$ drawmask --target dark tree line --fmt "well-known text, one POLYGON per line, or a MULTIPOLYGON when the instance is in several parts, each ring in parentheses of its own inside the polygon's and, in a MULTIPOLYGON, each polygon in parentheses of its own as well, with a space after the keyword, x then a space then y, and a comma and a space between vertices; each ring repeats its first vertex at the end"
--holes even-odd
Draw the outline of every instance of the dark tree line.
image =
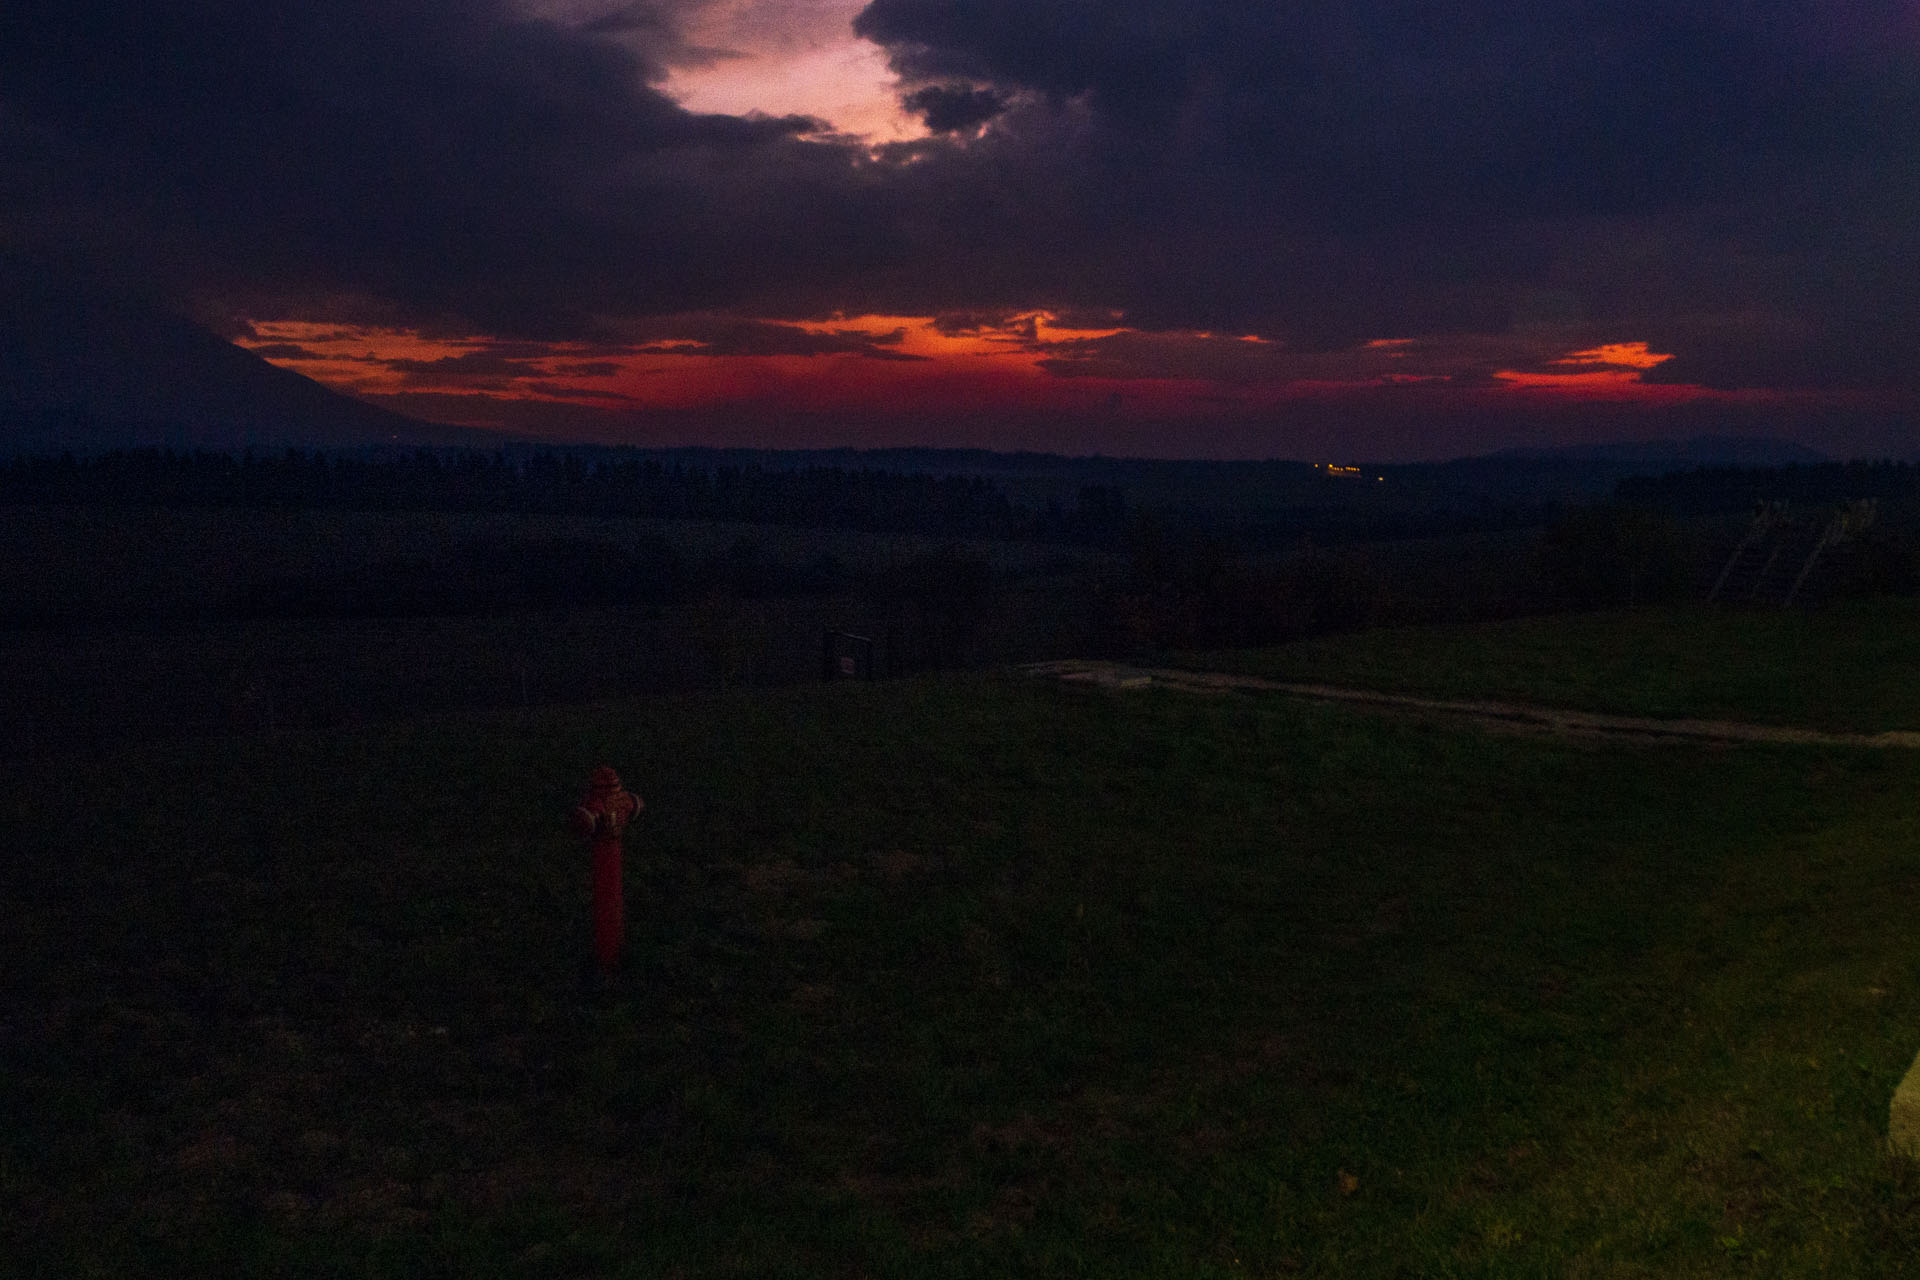
POLYGON ((1476 501, 1438 495, 1409 504, 1308 500, 1284 489, 1221 506, 1183 504, 1135 506, 1121 487, 1107 483, 1082 484, 1073 499, 1028 506, 1014 502, 990 476, 833 465, 790 467, 692 460, 617 450, 511 446, 497 450, 331 451, 292 449, 270 453, 156 448, 0 457, 0 504, 332 509, 699 519, 963 539, 1014 539, 1125 549, 1143 516, 1199 533, 1231 538, 1240 547, 1285 546, 1303 537, 1340 542, 1434 536, 1542 524, 1558 513, 1553 503, 1476 501))
POLYGON ((1896 500, 1920 496, 1920 464, 1886 460, 1804 464, 1767 468, 1703 468, 1659 476, 1631 477, 1618 482, 1614 495, 1621 504, 1661 510, 1676 515, 1707 515, 1747 510, 1760 501, 1777 501, 1799 506, 1823 506, 1865 498, 1896 500))
POLYGON ((830 467, 783 469, 725 465, 703 468, 651 458, 592 457, 565 451, 417 452, 382 455, 292 450, 267 455, 140 448, 88 455, 22 456, 0 462, 0 503, 313 508, 614 516, 717 520, 951 537, 1084 536, 1102 523, 1068 514, 1022 512, 987 478, 830 467))

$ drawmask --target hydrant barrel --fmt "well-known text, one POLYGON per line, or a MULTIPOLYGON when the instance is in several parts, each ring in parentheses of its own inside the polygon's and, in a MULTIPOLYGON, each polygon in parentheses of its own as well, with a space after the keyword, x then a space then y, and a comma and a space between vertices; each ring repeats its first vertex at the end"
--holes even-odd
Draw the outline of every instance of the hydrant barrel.
POLYGON ((622 840, 624 830, 644 804, 638 796, 626 791, 614 769, 602 765, 591 773, 582 802, 569 817, 574 830, 589 841, 592 859, 593 923, 593 947, 595 960, 603 973, 611 972, 617 966, 624 939, 622 840))

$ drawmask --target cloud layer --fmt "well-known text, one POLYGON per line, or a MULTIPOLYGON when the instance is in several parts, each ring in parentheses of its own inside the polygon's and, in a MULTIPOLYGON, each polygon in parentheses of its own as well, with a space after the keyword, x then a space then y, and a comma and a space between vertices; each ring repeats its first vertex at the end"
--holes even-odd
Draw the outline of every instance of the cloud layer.
POLYGON ((0 225, 16 247, 101 262, 181 288, 299 299, 363 297, 420 318, 444 314, 503 331, 551 334, 577 328, 596 311, 649 313, 743 300, 765 285, 817 279, 883 220, 848 148, 802 141, 819 123, 802 118, 747 119, 686 113, 650 85, 664 73, 636 43, 620 40, 638 15, 571 28, 527 16, 495 0, 179 0, 165 5, 19 2, 0 15, 0 143, 8 178, 0 225))
POLYGON ((816 120, 691 114, 660 91, 672 69, 727 56, 686 37, 711 0, 517 6, 501 0, 174 0, 167 4, 13 0, 0 13, 0 244, 239 314, 383 323, 513 338, 631 340, 652 317, 702 315, 707 328, 641 339, 684 354, 848 354, 906 360, 886 334, 795 329, 766 322, 846 315, 1100 314, 1141 333, 1056 353, 1054 373, 1089 375, 1116 360, 1232 381, 1273 358, 1177 336, 1258 334, 1299 359, 1418 338, 1426 352, 1497 337, 1522 354, 1639 340, 1675 357, 1645 373, 1650 381, 1908 395, 1919 389, 1920 12, 1903 0, 1468 0, 1452 6, 1373 0, 1338 5, 1204 0, 873 0, 854 29, 885 49, 930 137, 871 149, 816 120))
POLYGON ((1118 306, 1138 325, 1258 332, 1311 348, 1343 347, 1378 337, 1549 329, 1600 339, 1618 331, 1688 351, 1666 377, 1790 385, 1906 381, 1916 362, 1888 360, 1915 338, 1914 305, 1890 292, 1917 260, 1920 12, 1902 3, 1706 0, 1685 5, 1547 0, 1484 0, 1444 7, 1388 0, 1344 4, 1045 0, 873 0, 856 28, 886 46, 908 80, 1014 97, 981 144, 941 167, 969 171, 1000 200, 1028 199, 1028 225, 1071 226, 1071 242, 1035 246, 1068 301, 1118 306))

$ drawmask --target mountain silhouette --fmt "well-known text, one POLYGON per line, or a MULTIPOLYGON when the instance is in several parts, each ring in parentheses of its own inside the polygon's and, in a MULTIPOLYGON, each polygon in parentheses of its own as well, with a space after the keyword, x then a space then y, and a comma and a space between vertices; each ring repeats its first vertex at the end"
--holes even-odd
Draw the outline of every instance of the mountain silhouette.
POLYGON ((428 422, 367 404, 268 362, 161 306, 92 289, 0 255, 0 453, 154 446, 220 449, 291 446, 322 448, 488 444, 495 437, 473 429, 428 422))
POLYGON ((1562 446, 1506 448, 1482 457, 1538 461, 1555 459, 1624 465, 1648 472, 1703 467, 1769 468, 1790 465, 1815 465, 1833 460, 1826 454, 1797 442, 1773 436, 1741 435, 1695 435, 1688 438, 1590 443, 1562 446))

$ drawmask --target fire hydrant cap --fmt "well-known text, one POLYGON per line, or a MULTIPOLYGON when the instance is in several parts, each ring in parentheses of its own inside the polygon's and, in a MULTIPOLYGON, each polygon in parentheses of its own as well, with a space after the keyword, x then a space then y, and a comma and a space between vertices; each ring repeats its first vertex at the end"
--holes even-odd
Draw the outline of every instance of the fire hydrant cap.
POLYGON ((620 788, 621 782, 615 770, 607 766, 601 766, 594 769, 589 777, 589 786, 596 790, 614 790, 620 788))

